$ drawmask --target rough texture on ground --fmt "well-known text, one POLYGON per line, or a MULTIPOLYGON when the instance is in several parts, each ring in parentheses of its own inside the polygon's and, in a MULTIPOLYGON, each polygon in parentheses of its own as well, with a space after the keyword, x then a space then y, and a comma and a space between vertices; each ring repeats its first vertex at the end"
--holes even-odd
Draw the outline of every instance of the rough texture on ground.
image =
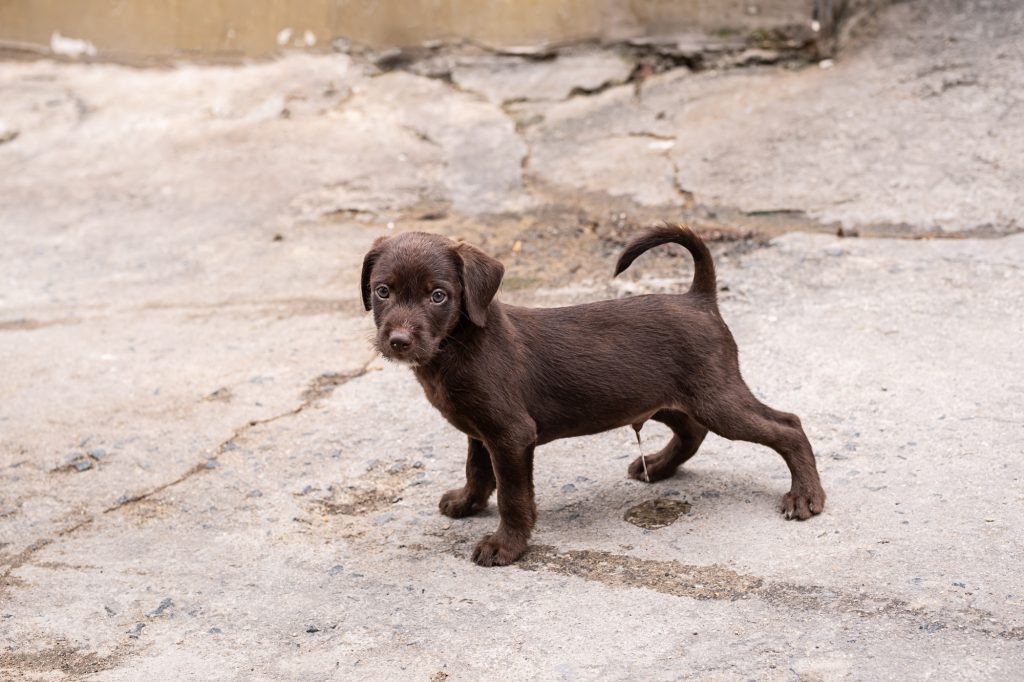
MULTIPOLYGON (((504 55, 465 55, 389 69, 358 56, 300 57, 241 67, 182 66, 166 70, 36 62, 0 63, 0 677, 4 679, 214 679, 479 679, 499 669, 512 679, 737 679, 1012 678, 1024 665, 1024 506, 1024 413, 1022 175, 1021 54, 1012 34, 1022 10, 1009 0, 972 7, 920 1, 900 4, 878 17, 831 67, 735 63, 693 70, 683 65, 641 76, 620 66, 639 53, 570 53, 562 70, 504 55), (493 505, 480 517, 452 522, 435 511, 440 493, 461 482, 465 441, 429 407, 408 370, 375 360, 357 290, 360 258, 374 238, 391 230, 428 229, 475 240, 507 262, 503 301, 551 305, 687 287, 687 258, 648 254, 618 281, 609 279, 616 248, 637 226, 658 217, 690 220, 716 243, 723 313, 738 340, 746 378, 762 400, 803 417, 830 499, 825 513, 806 523, 784 522, 775 510, 789 478, 780 457, 760 447, 711 438, 675 478, 650 486, 625 477, 637 447, 631 429, 550 444, 538 453, 536 475, 540 519, 529 554, 512 568, 481 570, 468 561, 474 542, 498 523, 493 505), (831 233, 914 235, 959 234, 967 239, 849 239, 831 233), (524 95, 509 69, 537 84, 524 95)), ((644 430, 644 448, 652 453, 668 435, 653 423, 644 430)))

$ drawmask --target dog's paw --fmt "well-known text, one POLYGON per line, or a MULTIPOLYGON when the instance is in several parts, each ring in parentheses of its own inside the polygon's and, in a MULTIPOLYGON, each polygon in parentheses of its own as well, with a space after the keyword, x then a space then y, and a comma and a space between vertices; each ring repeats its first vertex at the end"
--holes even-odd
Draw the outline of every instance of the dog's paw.
POLYGON ((677 467, 666 466, 664 459, 659 456, 646 456, 646 470, 645 472, 644 462, 642 457, 638 457, 629 465, 628 474, 631 478, 644 482, 656 482, 672 477, 675 473, 677 467))
POLYGON ((475 498, 467 492, 465 488, 459 488, 450 490, 443 494, 439 502, 439 509, 442 514, 451 518, 461 518, 473 515, 481 511, 486 508, 487 504, 486 500, 482 502, 475 498))
POLYGON ((822 512, 824 508, 826 496, 820 486, 813 488, 795 487, 783 496, 781 510, 786 519, 792 519, 805 520, 822 512))
POLYGON ((485 567, 510 565, 525 553, 527 546, 526 540, 514 541, 499 533, 495 533, 485 536, 476 546, 472 555, 472 559, 476 564, 485 567))

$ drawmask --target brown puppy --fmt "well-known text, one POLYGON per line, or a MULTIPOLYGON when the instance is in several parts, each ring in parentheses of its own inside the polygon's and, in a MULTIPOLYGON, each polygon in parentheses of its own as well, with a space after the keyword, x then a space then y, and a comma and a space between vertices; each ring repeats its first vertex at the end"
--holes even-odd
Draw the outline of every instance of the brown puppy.
MULTIPOLYGON (((534 447, 561 438, 592 434, 653 419, 669 426, 675 435, 660 452, 645 459, 650 482, 667 478, 696 452, 709 429, 726 438, 764 444, 778 451, 790 469, 793 484, 781 502, 786 518, 806 519, 822 511, 825 501, 812 450, 797 416, 764 406, 751 393, 740 375, 735 341, 717 310, 715 269, 708 248, 690 228, 666 226, 646 232, 628 244, 618 260, 616 276, 650 247, 673 242, 688 248, 696 263, 690 292, 680 295, 649 295, 554 309, 531 309, 502 304, 494 299, 505 270, 500 262, 471 246, 426 233, 408 233, 378 240, 363 261, 361 288, 364 307, 372 311, 377 329, 376 346, 386 358, 410 363, 430 402, 469 439, 465 486, 445 492, 439 503, 441 513, 457 519, 481 511, 497 488, 500 521, 497 531, 478 542, 472 559, 482 566, 507 565, 523 555, 536 518, 532 472, 534 447)), ((639 458, 628 467, 631 477, 645 481, 644 462, 639 458)))

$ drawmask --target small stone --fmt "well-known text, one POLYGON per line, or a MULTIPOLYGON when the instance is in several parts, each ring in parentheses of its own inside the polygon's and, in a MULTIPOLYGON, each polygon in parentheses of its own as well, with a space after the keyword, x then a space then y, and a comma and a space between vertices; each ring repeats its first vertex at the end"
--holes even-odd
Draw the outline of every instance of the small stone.
POLYGON ((314 486, 307 484, 298 495, 302 496, 306 495, 315 490, 314 486))
POLYGON ((259 490, 255 489, 251 491, 250 491, 247 496, 253 498, 263 497, 262 496, 262 492, 259 490))
POLYGON ((131 629, 126 632, 130 638, 137 639, 140 635, 142 631, 146 626, 144 623, 137 623, 131 629))
POLYGON ((74 469, 78 472, 82 472, 91 469, 93 465, 92 461, 87 459, 80 459, 73 462, 74 469))
POLYGON ((101 448, 96 448, 88 451, 87 454, 93 459, 98 461, 103 459, 107 454, 105 450, 101 448))
POLYGON ((107 615, 111 617, 117 614, 115 610, 110 607, 105 605, 104 609, 107 615))
POLYGON ((173 605, 173 601, 169 598, 164 598, 160 603, 157 608, 145 614, 147 618, 152 618, 160 616, 169 608, 173 605))
POLYGON ((222 634, 222 630, 218 627, 213 627, 208 630, 209 635, 210 634, 222 634))
POLYGON ((575 484, 569 483, 562 486, 561 491, 564 493, 571 493, 577 490, 575 484))
POLYGON ((314 625, 309 625, 306 629, 307 634, 308 633, 314 633, 319 632, 319 628, 318 628, 314 625))
POLYGON ((414 486, 423 484, 429 481, 428 480, 425 473, 418 473, 409 484, 410 486, 414 486))
POLYGON ((213 458, 207 460, 205 467, 207 469, 213 469, 218 468, 219 464, 217 460, 213 458))
POLYGON ((422 461, 417 460, 412 463, 412 468, 417 469, 421 469, 425 466, 424 465, 422 461))
POLYGON ((330 568, 328 572, 330 576, 335 576, 339 575, 343 573, 344 569, 343 565, 337 564, 330 568))

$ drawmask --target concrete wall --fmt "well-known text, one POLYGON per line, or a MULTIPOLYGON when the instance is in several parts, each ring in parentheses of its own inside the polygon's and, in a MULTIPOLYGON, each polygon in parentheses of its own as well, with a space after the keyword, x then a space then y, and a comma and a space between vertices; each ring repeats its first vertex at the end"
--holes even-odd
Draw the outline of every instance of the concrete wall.
POLYGON ((262 55, 282 47, 324 46, 337 36, 378 47, 415 45, 427 41, 465 38, 500 47, 524 46, 683 32, 712 33, 776 28, 811 22, 813 0, 182 0, 0 0, 0 42, 37 50, 50 45, 53 32, 87 41, 105 55, 170 55, 184 53, 262 55))

